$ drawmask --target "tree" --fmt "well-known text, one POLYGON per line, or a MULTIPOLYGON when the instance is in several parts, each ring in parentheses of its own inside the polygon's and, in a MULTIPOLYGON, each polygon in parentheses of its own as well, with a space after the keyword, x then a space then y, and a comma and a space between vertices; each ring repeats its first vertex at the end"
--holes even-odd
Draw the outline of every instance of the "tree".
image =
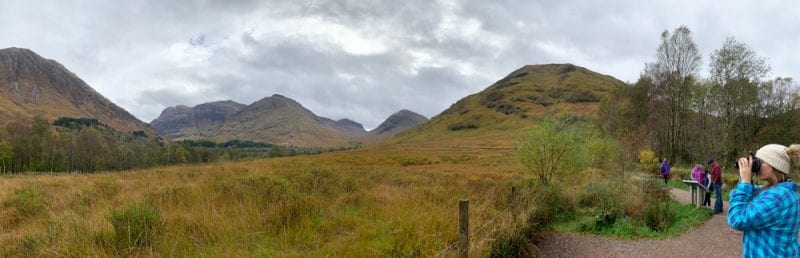
POLYGON ((32 154, 30 148, 30 138, 31 131, 30 127, 14 122, 6 124, 6 129, 8 140, 12 147, 14 156, 13 156, 11 164, 11 171, 13 172, 24 171, 30 167, 32 154))
POLYGON ((653 86, 649 92, 650 108, 652 115, 649 121, 649 127, 654 133, 663 154, 673 160, 678 156, 686 155, 685 146, 687 116, 689 109, 690 92, 687 88, 692 84, 701 64, 701 58, 698 50, 692 39, 690 30, 684 26, 680 26, 671 34, 665 30, 661 36, 661 44, 658 49, 656 62, 645 65, 645 74, 652 80, 653 86))
POLYGON ((585 156, 585 146, 579 146, 585 142, 585 138, 582 132, 576 126, 566 124, 562 122, 554 122, 545 120, 525 138, 518 145, 514 151, 518 159, 526 168, 544 184, 550 184, 556 177, 565 175, 571 172, 578 170, 583 167, 586 161, 585 156))
POLYGON ((12 147, 10 143, 0 140, 0 165, 2 169, 3 170, 0 170, 4 175, 8 170, 8 166, 12 161, 13 155, 14 155, 12 147))
POLYGON ((106 145, 99 131, 94 128, 91 127, 81 130, 76 140, 76 167, 84 171, 94 172, 102 168, 101 164, 107 156, 106 153, 106 145))
POLYGON ((183 147, 179 145, 177 145, 175 149, 175 159, 177 163, 186 163, 190 161, 190 153, 183 147))
POLYGON ((716 99, 714 114, 720 118, 724 129, 723 139, 725 140, 726 158, 732 159, 742 151, 753 147, 753 138, 763 123, 762 117, 765 113, 764 98, 770 91, 765 85, 763 80, 771 69, 766 63, 765 59, 756 55, 747 45, 736 41, 733 37, 728 37, 721 49, 716 50, 711 54, 710 73, 710 79, 713 84, 711 88, 712 96, 716 99))

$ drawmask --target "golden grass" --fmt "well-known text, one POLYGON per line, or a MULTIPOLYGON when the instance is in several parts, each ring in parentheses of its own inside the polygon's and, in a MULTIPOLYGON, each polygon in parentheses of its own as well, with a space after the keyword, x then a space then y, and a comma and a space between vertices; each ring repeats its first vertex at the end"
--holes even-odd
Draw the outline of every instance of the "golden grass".
POLYGON ((416 148, 408 146, 394 149, 369 149, 312 156, 266 159, 208 165, 164 167, 126 172, 91 174, 21 175, 0 177, 0 256, 119 256, 282 256, 295 257, 432 256, 457 239, 458 199, 470 198, 471 229, 475 230, 491 218, 501 215, 495 223, 472 237, 473 254, 486 254, 494 236, 516 225, 505 212, 511 183, 522 179, 521 169, 508 150, 458 148, 454 149, 416 148), (133 202, 145 202, 159 210, 166 228, 152 247, 126 248, 114 243, 114 232, 109 219, 112 210, 133 202), (23 190, 33 191, 44 196, 45 211, 35 216, 22 216, 8 200, 23 190))

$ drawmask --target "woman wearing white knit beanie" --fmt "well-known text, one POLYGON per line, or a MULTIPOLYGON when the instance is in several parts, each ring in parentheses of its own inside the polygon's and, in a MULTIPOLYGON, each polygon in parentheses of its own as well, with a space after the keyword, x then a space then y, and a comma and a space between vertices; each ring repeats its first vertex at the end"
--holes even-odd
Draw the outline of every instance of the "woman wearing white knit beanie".
POLYGON ((785 146, 776 144, 770 144, 763 147, 756 152, 755 157, 740 158, 738 162, 739 166, 740 181, 737 186, 730 194, 730 204, 728 216, 728 223, 730 227, 744 231, 743 244, 743 257, 800 257, 800 245, 798 245, 798 230, 800 230, 800 196, 797 185, 791 181, 790 175, 793 164, 800 162, 800 145, 785 146), (763 186, 753 186, 752 181, 753 171, 760 180, 767 183, 763 186))

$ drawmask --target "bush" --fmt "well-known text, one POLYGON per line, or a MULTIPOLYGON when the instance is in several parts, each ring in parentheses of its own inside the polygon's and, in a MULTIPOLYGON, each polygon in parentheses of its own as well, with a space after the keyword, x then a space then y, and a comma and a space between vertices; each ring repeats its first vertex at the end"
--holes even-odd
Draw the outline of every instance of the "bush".
POLYGON ((584 130, 567 122, 544 120, 541 124, 534 129, 518 143, 514 151, 515 155, 521 164, 542 183, 546 185, 556 179, 582 169, 588 159, 586 148, 582 145, 586 142, 586 138, 584 130))
POLYGON ((737 172, 736 170, 737 174, 729 173, 723 173, 722 179, 726 189, 731 189, 735 188, 738 183, 740 178, 739 179, 738 170, 737 172))
POLYGON ((615 140, 604 138, 591 138, 588 144, 590 162, 590 166, 596 168, 600 168, 605 170, 618 171, 620 165, 622 161, 620 159, 620 147, 615 140))
POLYGON ((596 102, 598 102, 602 99, 590 91, 586 90, 578 90, 570 96, 567 100, 567 102, 572 103, 596 102))
POLYGON ((659 173, 659 161, 654 152, 650 150, 644 150, 639 152, 639 161, 640 167, 644 172, 653 173, 659 173))
POLYGON ((676 168, 674 167, 670 169, 671 178, 673 181, 677 181, 679 182, 685 179, 691 179, 691 171, 690 169, 680 168, 676 168))
POLYGON ((671 200, 670 191, 670 187, 662 183, 659 179, 653 178, 645 178, 640 181, 639 187, 641 190, 643 195, 643 199, 650 203, 661 202, 667 202, 671 200))
POLYGON ((49 203, 49 199, 37 190, 34 188, 27 187, 16 191, 12 197, 7 200, 4 204, 6 207, 15 208, 22 217, 34 217, 43 213, 49 203))
POLYGON ((121 208, 113 210, 111 214, 110 221, 113 227, 115 239, 117 244, 127 248, 132 247, 137 247, 150 246, 154 244, 157 238, 162 231, 164 226, 161 220, 160 212, 155 208, 142 203, 131 203, 121 208))
POLYGON ((644 214, 644 221, 647 226, 652 230, 662 232, 669 228, 675 221, 676 217, 675 211, 670 208, 670 202, 659 202, 653 204, 648 207, 644 214))
POLYGON ((566 216, 574 213, 575 207, 574 203, 564 194, 561 187, 553 185, 544 185, 529 181, 526 186, 517 199, 519 201, 516 205, 521 208, 527 217, 520 225, 514 227, 508 232, 498 235, 492 243, 490 257, 536 257, 536 249, 532 244, 535 235, 541 231, 555 219, 559 216, 566 216))
POLYGON ((452 131, 456 131, 466 129, 475 129, 479 128, 479 125, 477 123, 473 122, 459 122, 451 124, 448 125, 448 129, 452 131))
POLYGON ((585 194, 581 195, 579 202, 582 207, 596 207, 595 213, 596 219, 594 226, 597 229, 611 226, 615 223, 617 218, 623 216, 626 204, 624 199, 627 195, 626 190, 622 182, 610 180, 606 180, 589 185, 585 194))
POLYGON ((655 231, 663 231, 670 227, 674 223, 676 215, 674 210, 670 208, 670 202, 672 202, 669 187, 660 182, 658 179, 650 178, 646 178, 641 181, 640 188, 642 192, 643 210, 640 214, 634 214, 638 217, 651 229, 655 231))
POLYGON ((491 258, 508 257, 537 257, 535 249, 531 243, 531 239, 523 234, 511 234, 507 235, 500 235, 492 244, 490 256, 491 258))
POLYGON ((532 190, 530 200, 533 200, 534 205, 528 205, 533 207, 530 211, 528 222, 528 226, 532 232, 536 232, 540 230, 550 223, 554 217, 561 215, 564 216, 574 212, 575 206, 571 200, 562 192, 562 187, 554 185, 539 185, 532 190))
POLYGON ((423 165, 428 165, 434 163, 432 161, 426 158, 422 157, 417 157, 399 156, 396 156, 391 158, 395 160, 402 166, 423 165))

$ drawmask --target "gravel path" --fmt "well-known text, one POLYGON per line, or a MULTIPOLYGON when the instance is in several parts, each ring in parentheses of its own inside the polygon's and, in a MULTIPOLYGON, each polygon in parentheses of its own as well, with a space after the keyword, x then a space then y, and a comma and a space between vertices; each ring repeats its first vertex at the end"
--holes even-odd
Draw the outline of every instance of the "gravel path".
MULTIPOLYGON (((724 202, 724 213, 715 215, 703 225, 679 236, 661 240, 616 240, 600 236, 564 233, 546 233, 537 245, 544 257, 688 257, 692 256, 703 257, 741 257, 742 237, 740 232, 730 231, 727 225, 727 217, 728 203, 724 202)), ((674 199, 682 203, 690 203, 690 192, 672 188, 671 192, 674 199)))

